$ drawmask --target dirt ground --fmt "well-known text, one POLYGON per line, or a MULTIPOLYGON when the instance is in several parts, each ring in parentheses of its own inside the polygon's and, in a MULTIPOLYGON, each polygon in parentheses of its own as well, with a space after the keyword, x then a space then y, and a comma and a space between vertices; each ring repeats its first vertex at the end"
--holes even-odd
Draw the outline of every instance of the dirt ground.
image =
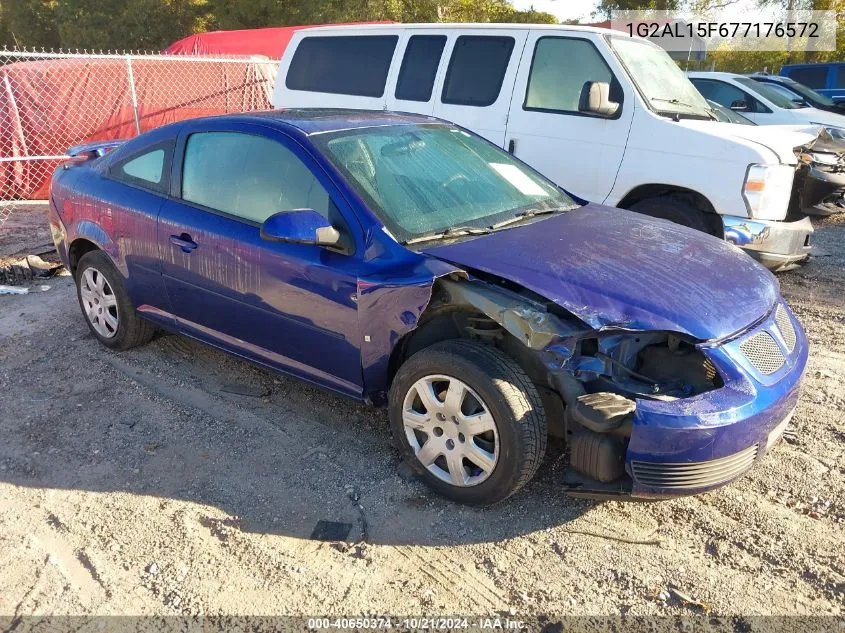
MULTIPOLYGON (((260 614, 264 615, 451 614, 542 616, 621 614, 826 615, 842 629, 845 571, 845 214, 816 222, 816 256, 805 268, 779 276, 786 297, 808 332, 812 349, 803 395, 787 438, 745 477, 723 489, 697 497, 648 504, 573 500, 561 494, 562 446, 553 444, 536 480, 509 501, 486 510, 464 508, 442 500, 415 481, 406 481, 391 444, 385 413, 345 400, 175 335, 161 335, 145 347, 116 355, 97 344, 84 325, 70 277, 51 278, 48 291, 0 298, 0 617, 34 614, 260 614), (352 523, 351 546, 309 539, 318 520, 352 523), (229 393, 248 387, 255 395, 229 393)), ((22 233, 19 222, 41 227, 40 218, 16 216, 0 229, 0 247, 22 233)))

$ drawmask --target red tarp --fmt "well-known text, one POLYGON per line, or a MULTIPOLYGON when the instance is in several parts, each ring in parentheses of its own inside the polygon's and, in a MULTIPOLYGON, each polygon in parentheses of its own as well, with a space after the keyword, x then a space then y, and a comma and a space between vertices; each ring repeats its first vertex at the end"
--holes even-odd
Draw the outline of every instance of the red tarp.
MULTIPOLYGON (((0 68, 0 157, 20 159, 41 156, 60 156, 72 145, 92 141, 131 138, 137 135, 126 58, 65 58, 18 62, 0 68)), ((148 59, 132 58, 132 69, 142 131, 187 118, 270 108, 276 70, 274 62, 229 62, 200 60, 148 59)), ((47 199, 50 175, 60 160, 0 162, 0 199, 47 199)))
MULTIPOLYGON (((172 43, 164 52, 168 54, 213 55, 263 55, 276 60, 281 58, 295 31, 325 25, 304 25, 288 27, 275 27, 255 29, 205 32, 189 36, 172 43)), ((364 22, 348 24, 378 24, 391 22, 364 22)))

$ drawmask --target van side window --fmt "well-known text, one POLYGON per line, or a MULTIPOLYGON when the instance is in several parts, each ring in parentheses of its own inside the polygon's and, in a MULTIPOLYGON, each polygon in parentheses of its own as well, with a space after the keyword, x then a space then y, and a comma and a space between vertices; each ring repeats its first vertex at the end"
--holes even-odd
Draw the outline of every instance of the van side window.
POLYGON ((410 38, 406 48, 395 91, 396 99, 424 102, 428 102, 431 96, 442 53, 447 39, 445 35, 415 35, 410 38))
POLYGON ((845 67, 840 66, 835 69, 836 74, 836 78, 835 87, 839 89, 845 88, 845 67))
POLYGON ((589 81, 604 82, 613 85, 615 81, 611 71, 593 44, 585 40, 572 38, 550 37, 542 37, 537 42, 532 61, 523 109, 578 114, 580 97, 584 84, 589 81))
POLYGON ((826 89, 828 71, 829 67, 825 65, 820 66, 814 66, 790 69, 789 74, 790 78, 813 89, 826 89))
POLYGON ((301 41, 292 59, 285 82, 287 89, 369 97, 382 97, 393 55, 398 39, 397 35, 380 36, 351 36, 307 37, 301 41))
POLYGON ((459 36, 456 41, 445 80, 441 99, 443 104, 450 104, 484 107, 494 104, 498 98, 515 42, 512 37, 492 36, 459 36))

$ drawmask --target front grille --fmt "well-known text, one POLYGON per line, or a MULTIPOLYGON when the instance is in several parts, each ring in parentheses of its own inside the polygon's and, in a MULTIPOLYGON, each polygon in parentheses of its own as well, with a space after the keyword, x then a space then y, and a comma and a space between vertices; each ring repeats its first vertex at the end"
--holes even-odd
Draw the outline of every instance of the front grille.
POLYGON ((632 471, 634 479, 640 484, 655 488, 678 489, 688 489, 701 488, 719 484, 736 477, 751 467, 757 455, 758 445, 753 445, 747 449, 726 457, 708 461, 680 463, 661 463, 638 461, 632 461, 632 471))
POLYGON ((785 307, 783 305, 779 305, 776 312, 776 322, 782 336, 788 352, 790 353, 794 350, 796 342, 796 333, 794 327, 785 307))
POLYGON ((761 373, 765 375, 769 375, 777 371, 784 365, 785 359, 781 350, 768 332, 762 331, 752 336, 741 343, 740 348, 753 366, 761 373))

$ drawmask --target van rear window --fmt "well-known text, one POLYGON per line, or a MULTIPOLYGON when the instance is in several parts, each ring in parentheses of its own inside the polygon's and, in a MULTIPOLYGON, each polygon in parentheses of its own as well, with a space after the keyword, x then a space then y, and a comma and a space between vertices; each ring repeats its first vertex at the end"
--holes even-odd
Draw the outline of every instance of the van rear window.
POLYGON ((514 45, 513 37, 489 36, 460 36, 456 41, 444 84, 441 101, 445 104, 464 105, 482 107, 492 105, 498 98, 514 45))
POLYGON ((382 98, 393 54, 398 40, 396 35, 381 36, 353 36, 307 37, 301 41, 292 59, 285 83, 287 89, 382 98))

